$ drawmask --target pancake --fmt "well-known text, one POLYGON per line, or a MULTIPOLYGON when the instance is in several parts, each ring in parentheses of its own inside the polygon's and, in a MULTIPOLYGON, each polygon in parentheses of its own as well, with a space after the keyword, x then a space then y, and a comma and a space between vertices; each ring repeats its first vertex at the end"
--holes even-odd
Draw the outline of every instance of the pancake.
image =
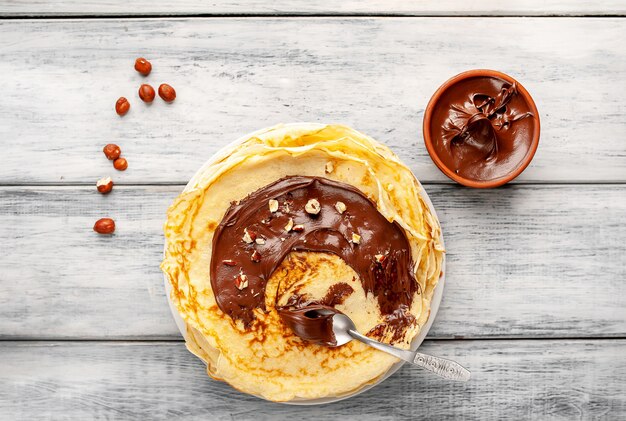
POLYGON ((340 347, 330 347, 297 337, 284 313, 315 303, 322 303, 350 316, 361 333, 406 349, 428 319, 433 292, 439 278, 444 253, 440 240, 440 227, 420 195, 421 186, 409 170, 387 147, 347 127, 335 125, 300 124, 274 127, 259 132, 218 153, 214 160, 200 170, 170 208, 165 226, 166 250, 162 268, 172 286, 171 298, 187 326, 186 346, 207 364, 209 374, 242 391, 276 401, 344 396, 379 379, 397 361, 394 357, 354 341, 340 347), (318 215, 305 211, 308 195, 315 195, 322 212, 318 215), (347 208, 342 212, 335 206, 341 196, 347 208), (284 229, 290 219, 300 230, 284 229), (244 236, 258 232, 260 241, 244 236), (266 199, 279 201, 278 211, 266 199))

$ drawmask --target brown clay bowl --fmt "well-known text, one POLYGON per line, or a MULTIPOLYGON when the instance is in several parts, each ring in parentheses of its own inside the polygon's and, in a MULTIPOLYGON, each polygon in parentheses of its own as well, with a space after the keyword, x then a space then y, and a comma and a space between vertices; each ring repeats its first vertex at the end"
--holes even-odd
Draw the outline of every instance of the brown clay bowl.
POLYGON ((431 98, 426 108, 423 121, 423 133, 425 145, 431 158, 436 165, 446 176, 460 184, 470 187, 477 188, 491 188, 501 186, 518 177, 531 162, 538 147, 540 131, 540 126, 539 115, 535 104, 532 98, 526 89, 512 77, 498 71, 482 69, 477 69, 464 72, 457 75, 448 80, 438 88, 431 98), (438 155, 433 143, 431 128, 431 119, 435 108, 442 95, 461 81, 475 77, 491 77, 501 79, 510 83, 516 83, 518 92, 527 104, 533 114, 534 128, 528 151, 524 157, 512 171, 501 177, 489 180, 479 180, 467 178, 461 176, 451 169, 447 167, 438 155))

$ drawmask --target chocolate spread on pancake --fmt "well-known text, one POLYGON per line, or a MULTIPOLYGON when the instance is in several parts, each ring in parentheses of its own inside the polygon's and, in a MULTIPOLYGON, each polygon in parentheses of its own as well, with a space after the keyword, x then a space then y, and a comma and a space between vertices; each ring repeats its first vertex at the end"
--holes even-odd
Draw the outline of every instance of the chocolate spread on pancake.
POLYGON ((282 319, 293 331, 297 336, 308 341, 322 345, 331 346, 336 346, 337 342, 332 327, 332 317, 336 314, 340 312, 334 308, 317 304, 312 304, 306 307, 278 311, 282 319))
MULTIPOLYGON (((211 283, 219 308, 235 320, 240 320, 249 327, 254 319, 254 308, 265 309, 265 287, 269 278, 290 251, 327 252, 341 257, 358 275, 365 291, 376 296, 383 315, 399 314, 395 310, 409 308, 419 287, 415 277, 409 242, 402 228, 394 222, 389 222, 377 209, 374 203, 353 186, 319 177, 288 176, 254 192, 238 203, 232 203, 214 234, 210 273, 211 283), (316 215, 307 212, 304 207, 310 199, 317 199, 321 209, 316 215), (279 201, 278 209, 272 212, 269 206, 270 199, 279 201), (346 205, 342 214, 336 207, 338 201, 346 205), (241 285, 242 275, 247 284, 241 285)), ((341 302, 352 292, 336 284, 321 302, 294 301, 279 309, 282 317, 297 333, 306 317, 306 307, 320 305, 331 308, 341 302), (284 315, 293 312, 291 316, 284 315)), ((415 318, 405 318, 404 328, 415 322, 415 318)))
POLYGON ((278 306, 277 310, 283 321, 301 338, 318 344, 330 346, 336 346, 337 343, 332 328, 332 316, 340 312, 333 307, 339 304, 342 304, 348 296, 355 291, 348 283, 341 282, 331 286, 325 296, 320 300, 311 300, 307 296, 295 294, 290 297, 284 306, 278 306), (321 313, 317 310, 328 310, 321 313))
POLYGON ((530 106, 518 92, 516 84, 491 76, 476 76, 459 81, 448 88, 437 101, 431 118, 430 127, 433 144, 438 156, 448 168, 464 178, 480 181, 488 181, 505 176, 515 170, 526 156, 531 146, 535 124, 533 116, 530 106))

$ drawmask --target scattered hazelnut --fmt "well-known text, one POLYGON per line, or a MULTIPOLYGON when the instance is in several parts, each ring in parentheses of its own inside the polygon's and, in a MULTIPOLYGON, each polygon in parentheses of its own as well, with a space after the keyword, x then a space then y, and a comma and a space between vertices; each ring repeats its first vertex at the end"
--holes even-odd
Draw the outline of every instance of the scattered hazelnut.
POLYGON ((261 254, 256 250, 251 254, 251 261, 256 262, 256 263, 260 262, 261 258, 261 254))
POLYGON ((269 208, 270 212, 272 212, 273 213, 277 211, 279 206, 279 202, 278 201, 274 199, 270 199, 268 203, 269 208))
POLYGON ((352 243, 356 244, 360 244, 361 238, 361 236, 355 233, 353 233, 352 236, 352 243))
POLYGON ((304 225, 302 224, 297 224, 293 226, 292 230, 295 232, 303 232, 304 230, 304 225))
POLYGON ((155 96, 155 92, 154 88, 150 85, 146 84, 142 84, 139 89, 138 92, 139 96, 141 100, 147 103, 151 103, 154 100, 155 96))
POLYGON ((158 89, 158 93, 159 95, 163 100, 167 102, 171 102, 175 100, 176 96, 176 92, 173 87, 167 84, 161 84, 158 89))
POLYGON ((111 178, 110 177, 106 177, 98 180, 96 184, 98 192, 102 193, 103 194, 107 194, 111 192, 113 187, 113 182, 111 178))
POLYGON ((114 160, 113 165, 116 170, 123 171, 127 169, 128 165, 128 163, 126 159, 121 157, 114 160))
POLYGON ((306 203, 305 208, 306 212, 312 215, 318 215, 321 210, 321 206, 318 200, 314 199, 311 199, 306 203))
POLYGON ((288 222, 284 229, 285 229, 285 231, 289 232, 293 229, 294 223, 294 222, 292 218, 289 218, 288 222))
POLYGON ((119 146, 115 144, 108 144, 103 148, 103 152, 108 159, 110 160, 114 160, 120 157, 121 153, 121 150, 119 146))
POLYGON ((242 290, 248 287, 248 280, 246 275, 244 274, 239 274, 235 279, 235 286, 240 290, 242 290))
POLYGON ((266 243, 265 239, 258 237, 260 238, 256 238, 255 243, 258 245, 264 245, 266 243))
POLYGON ((344 202, 339 201, 335 203, 335 209, 341 214, 343 214, 347 209, 347 208, 344 202))
POLYGON ((222 261, 223 264, 227 266, 235 266, 236 264, 236 262, 234 260, 230 259, 226 259, 222 261))
POLYGON ((332 173, 334 169, 334 165, 333 162, 330 161, 325 164, 325 172, 328 174, 332 173))
POLYGON ((128 112, 130 108, 130 104, 126 98, 124 97, 120 97, 116 102, 115 108, 116 112, 119 116, 123 116, 124 115, 128 112))
POLYGON ((113 219, 109 218, 101 218, 94 224, 93 229, 96 232, 100 234, 112 234, 115 230, 115 223, 113 219))
POLYGON ((145 76, 149 75, 152 69, 152 65, 149 61, 142 57, 136 59, 134 67, 136 71, 145 76))
POLYGON ((249 244, 253 243, 256 240, 257 236, 255 232, 251 231, 249 231, 246 227, 244 230, 243 241, 249 244))
POLYGON ((284 202, 281 211, 284 213, 289 213, 290 211, 290 209, 289 202, 284 202))

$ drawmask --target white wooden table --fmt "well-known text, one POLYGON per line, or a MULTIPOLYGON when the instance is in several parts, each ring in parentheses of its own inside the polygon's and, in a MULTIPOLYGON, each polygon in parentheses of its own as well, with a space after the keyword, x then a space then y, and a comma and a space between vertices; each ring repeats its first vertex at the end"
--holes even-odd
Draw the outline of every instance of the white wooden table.
POLYGON ((436 0, 416 1, 351 0, 340 2, 280 0, 228 1, 105 0, 23 1, 0 0, 0 365, 0 417, 6 419, 168 419, 178 417, 210 419, 392 419, 396 418, 625 419, 626 411, 626 1, 485 1, 436 0), (347 123, 391 146, 420 178, 439 212, 448 250, 447 284, 439 314, 423 351, 460 360, 474 375, 469 384, 451 384, 407 367, 376 388, 356 398, 327 406, 304 408, 270 403, 241 394, 205 376, 201 362, 186 351, 168 309, 159 265, 163 241, 161 228, 166 208, 200 164, 225 143, 253 129, 292 120, 347 123), (513 185, 490 191, 472 190, 450 183, 431 162, 422 143, 421 124, 424 108, 433 91, 448 77, 471 68, 494 68, 515 76, 533 93, 543 120, 540 147, 532 164, 513 185), (146 108, 134 94, 141 81, 132 66, 136 56, 147 56, 155 66, 149 83, 171 83, 179 97, 170 107, 159 101, 146 108), (110 141, 121 145, 130 165, 126 173, 115 172, 100 151, 110 141), (114 238, 99 237, 91 231, 92 223, 101 216, 114 216, 119 226, 114 238), (95 180, 113 174, 118 187, 106 198, 95 192, 95 180), (132 99, 132 111, 122 120, 112 111, 116 98, 123 95, 132 99))

